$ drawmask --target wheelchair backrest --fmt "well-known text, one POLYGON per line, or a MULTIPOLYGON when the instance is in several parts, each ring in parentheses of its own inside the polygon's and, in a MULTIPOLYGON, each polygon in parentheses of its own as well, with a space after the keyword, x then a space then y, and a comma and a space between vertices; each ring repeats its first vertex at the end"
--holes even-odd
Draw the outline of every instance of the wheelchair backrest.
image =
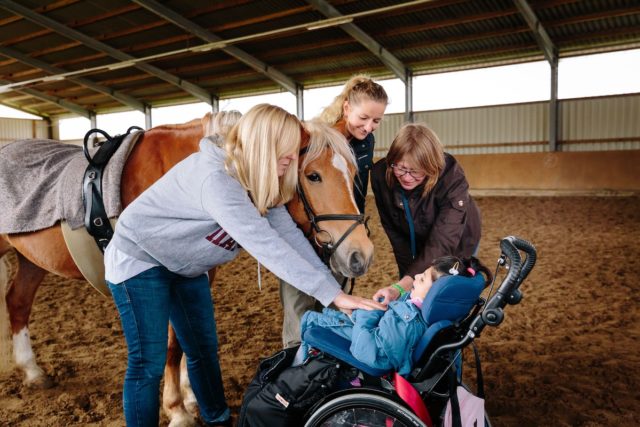
POLYGON ((422 306, 422 315, 428 326, 423 336, 414 349, 413 358, 414 362, 419 360, 433 338, 440 330, 464 319, 476 305, 485 286, 485 277, 478 272, 474 277, 454 276, 444 276, 437 280, 427 294, 422 306))

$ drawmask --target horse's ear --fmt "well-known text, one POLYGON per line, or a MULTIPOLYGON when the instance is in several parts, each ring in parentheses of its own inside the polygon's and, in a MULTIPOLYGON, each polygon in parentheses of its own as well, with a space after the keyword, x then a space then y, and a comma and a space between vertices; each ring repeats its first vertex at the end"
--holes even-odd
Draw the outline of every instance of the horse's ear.
POLYGON ((211 128, 212 114, 211 112, 207 112, 201 120, 202 128, 203 132, 203 136, 208 136, 211 128))
POLYGON ((301 126, 301 141, 300 148, 301 150, 308 146, 310 142, 310 133, 303 127, 305 126, 301 126))

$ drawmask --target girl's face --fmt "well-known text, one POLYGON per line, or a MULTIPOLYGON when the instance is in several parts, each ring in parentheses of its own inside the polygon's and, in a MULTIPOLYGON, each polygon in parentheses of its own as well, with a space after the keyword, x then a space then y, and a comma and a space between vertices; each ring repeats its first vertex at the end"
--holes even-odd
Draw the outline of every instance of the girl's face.
POLYGON ((396 163, 392 166, 394 174, 399 183, 403 189, 408 191, 412 190, 424 182, 426 175, 424 171, 419 168, 411 157, 407 155, 405 155, 396 163))
POLYGON ((386 108, 386 104, 367 99, 356 105, 350 103, 346 100, 343 105, 343 117, 345 121, 345 129, 348 133, 347 138, 352 137, 361 140, 378 128, 384 114, 386 108))
POLYGON ((295 153, 291 153, 293 154, 286 155, 278 159, 277 168, 278 166, 278 177, 280 177, 284 176, 291 163, 297 159, 297 154, 295 153))
POLYGON ((411 295, 413 297, 417 297, 423 299, 425 298, 427 294, 433 283, 433 267, 431 267, 421 274, 417 274, 414 279, 413 285, 413 289, 411 295))

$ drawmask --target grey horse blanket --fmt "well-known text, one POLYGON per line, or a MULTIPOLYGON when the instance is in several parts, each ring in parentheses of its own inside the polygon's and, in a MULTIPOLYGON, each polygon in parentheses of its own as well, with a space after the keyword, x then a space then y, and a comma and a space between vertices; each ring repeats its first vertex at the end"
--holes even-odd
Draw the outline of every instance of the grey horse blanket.
MULTIPOLYGON (((20 140, 0 147, 0 234, 5 234, 35 231, 53 226, 56 222, 65 219, 73 230, 84 226, 84 209, 82 201, 82 179, 88 163, 80 146, 61 143, 57 141, 44 139, 45 140, 20 140)), ((122 210, 120 195, 120 180, 125 161, 138 138, 144 132, 136 131, 126 137, 105 168, 103 175, 103 195, 106 212, 110 218, 118 216, 122 210)))

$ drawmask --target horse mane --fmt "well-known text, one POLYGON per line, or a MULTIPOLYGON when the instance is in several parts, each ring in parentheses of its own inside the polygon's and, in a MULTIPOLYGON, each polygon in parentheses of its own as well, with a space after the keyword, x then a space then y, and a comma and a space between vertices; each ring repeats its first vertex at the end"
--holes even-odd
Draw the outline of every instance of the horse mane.
POLYGON ((354 154, 344 136, 334 128, 325 123, 318 120, 304 121, 304 126, 310 135, 309 145, 301 165, 303 171, 310 163, 319 158, 326 148, 330 148, 333 152, 342 156, 347 162, 352 164, 357 169, 357 163, 354 154))

